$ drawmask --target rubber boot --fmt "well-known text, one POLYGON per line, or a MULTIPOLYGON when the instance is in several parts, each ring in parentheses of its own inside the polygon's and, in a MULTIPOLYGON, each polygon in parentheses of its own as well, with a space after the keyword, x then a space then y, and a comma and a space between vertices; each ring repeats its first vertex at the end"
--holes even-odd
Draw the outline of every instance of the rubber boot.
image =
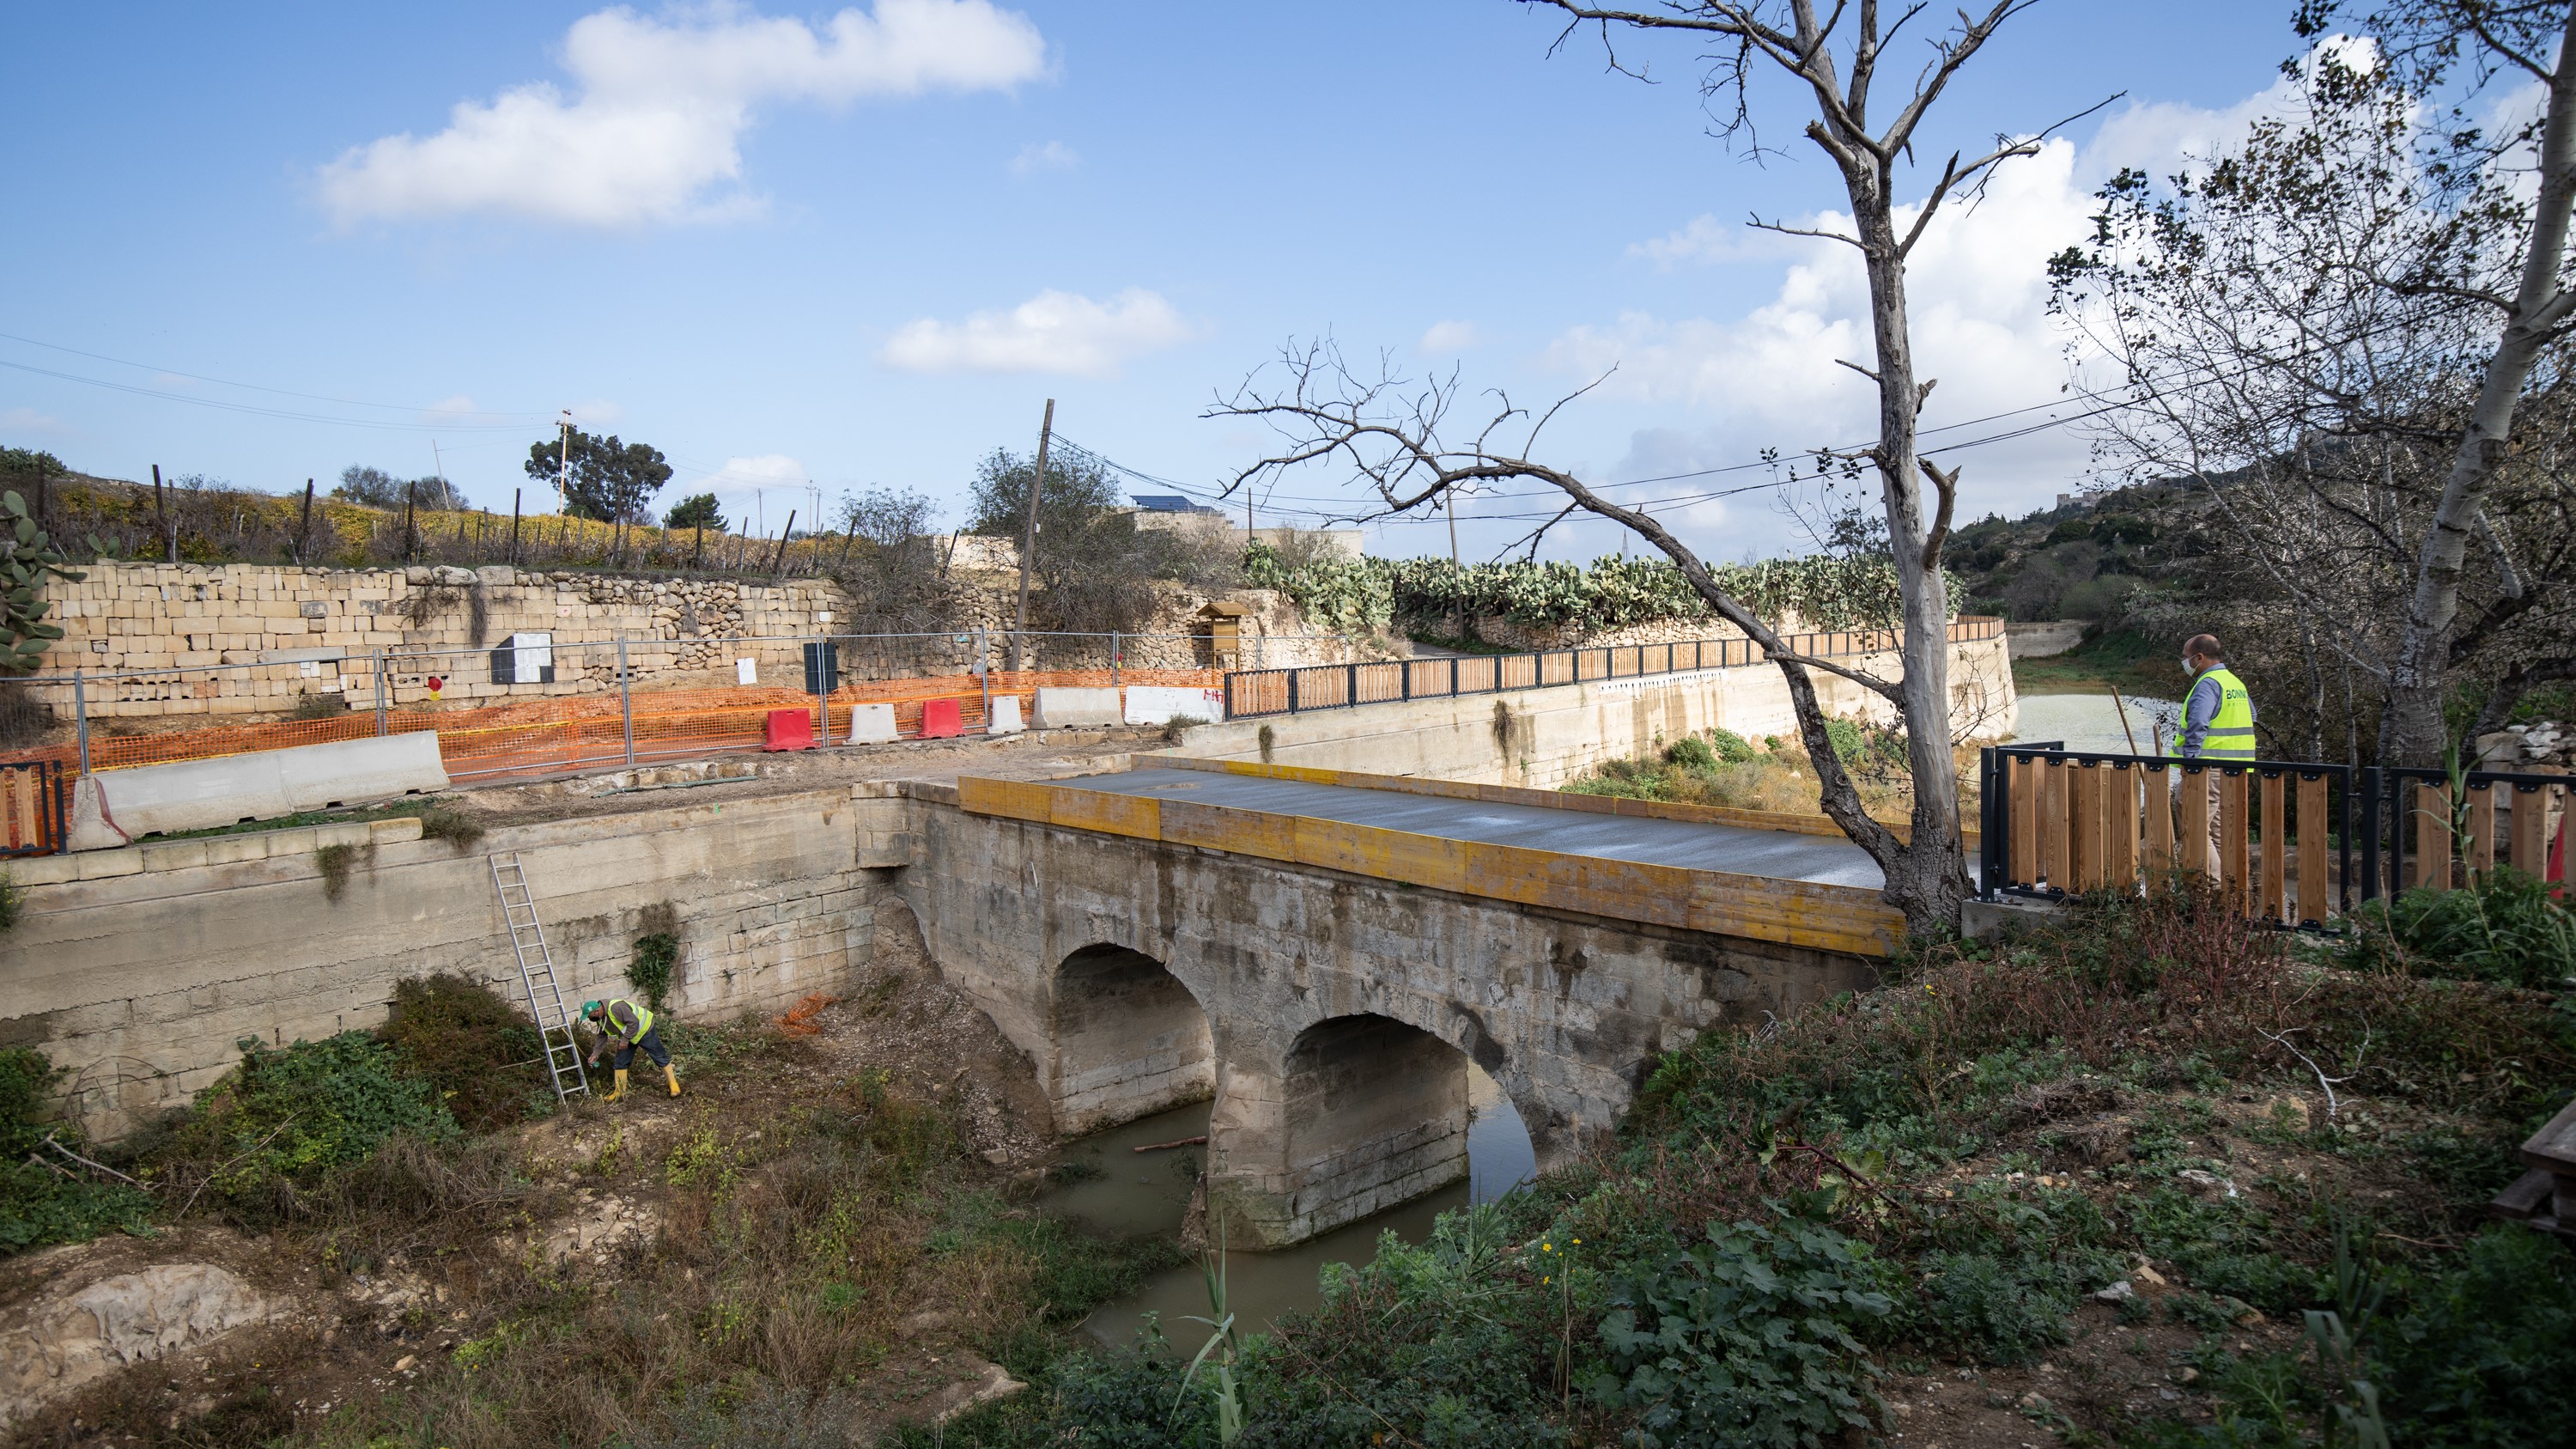
POLYGON ((626 1093, 629 1073, 627 1069, 615 1069, 613 1090, 602 1100, 609 1102, 620 1101, 626 1093))
POLYGON ((675 1068, 667 1063, 664 1068, 670 1096, 675 1098, 682 1094, 677 1080, 675 1068))

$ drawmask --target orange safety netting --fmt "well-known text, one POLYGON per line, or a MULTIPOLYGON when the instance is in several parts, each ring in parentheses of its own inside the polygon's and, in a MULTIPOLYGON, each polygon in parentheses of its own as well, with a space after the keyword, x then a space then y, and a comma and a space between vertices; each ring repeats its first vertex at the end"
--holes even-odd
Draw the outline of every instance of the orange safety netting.
MULTIPOLYGON (((925 701, 954 698, 966 734, 980 733, 986 721, 986 679, 970 674, 846 683, 824 700, 786 686, 744 686, 636 692, 632 697, 633 758, 671 758, 761 747, 772 711, 803 708, 819 738, 842 742, 850 734, 853 706, 891 702, 899 735, 919 737, 925 701)), ((629 718, 614 692, 500 704, 400 705, 385 712, 383 733, 437 732, 444 768, 454 778, 543 774, 626 759, 629 718)), ((374 710, 361 708, 327 720, 229 724, 147 735, 90 737, 90 764, 94 771, 208 758, 376 736, 380 723, 374 710)), ((994 671, 990 695, 1017 697, 1027 719, 1038 688, 1112 686, 1112 670, 994 671)), ((1198 669, 1119 669, 1115 684, 1218 690, 1222 672, 1198 669)), ((63 744, 20 753, 14 760, 52 760, 76 766, 77 746, 63 744)))

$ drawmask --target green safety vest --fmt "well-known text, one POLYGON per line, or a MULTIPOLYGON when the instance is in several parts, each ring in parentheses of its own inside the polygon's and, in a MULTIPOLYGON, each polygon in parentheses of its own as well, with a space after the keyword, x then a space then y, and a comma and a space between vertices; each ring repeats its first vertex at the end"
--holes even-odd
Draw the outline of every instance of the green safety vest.
POLYGON ((2248 691, 2239 678, 2223 665, 2214 665, 2195 679, 2194 688, 2202 680, 2213 680, 2221 689, 2221 707, 2205 729, 2197 758, 2250 761, 2257 757, 2255 714, 2248 691))
POLYGON ((605 1006, 603 1030, 609 1038, 636 1043, 653 1028, 654 1017, 650 1010, 624 998, 610 1000, 605 1006), (631 1035, 621 1029, 617 1011, 622 1005, 634 1016, 635 1024, 631 1035))

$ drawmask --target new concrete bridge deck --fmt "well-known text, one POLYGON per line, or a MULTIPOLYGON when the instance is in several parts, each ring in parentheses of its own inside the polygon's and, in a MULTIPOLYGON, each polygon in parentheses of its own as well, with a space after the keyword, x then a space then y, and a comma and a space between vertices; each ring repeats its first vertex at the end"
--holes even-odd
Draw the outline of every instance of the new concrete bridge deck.
POLYGON ((1596 814, 1573 808, 1418 795, 1369 786, 1219 774, 1191 769, 1141 768, 1125 773, 1077 777, 1063 782, 1109 793, 1154 797, 1373 827, 1421 836, 1527 848, 1559 854, 1879 890, 1884 876, 1866 853, 1842 838, 1706 821, 1596 814))

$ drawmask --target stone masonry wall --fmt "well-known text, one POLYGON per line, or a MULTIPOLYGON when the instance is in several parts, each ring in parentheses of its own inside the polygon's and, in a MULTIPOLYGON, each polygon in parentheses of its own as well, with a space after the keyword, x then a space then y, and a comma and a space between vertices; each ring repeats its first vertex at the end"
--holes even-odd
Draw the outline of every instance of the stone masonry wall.
POLYGON ((180 841, 23 863, 24 913, 0 942, 0 1046, 34 1046, 71 1071, 77 1111, 94 1131, 119 1132, 187 1099, 238 1060, 238 1037, 278 1044, 379 1025, 398 980, 452 971, 521 997, 520 978, 484 851, 520 852, 567 998, 621 991, 636 936, 668 929, 681 941, 670 1001, 681 1016, 703 1020, 782 1012, 809 992, 845 990, 851 970, 872 961, 878 914, 892 899, 886 867, 910 860, 901 800, 866 785, 493 830, 471 855, 434 840, 390 840, 364 849, 336 901, 328 895, 309 837, 298 852, 266 854, 263 834, 180 841))

